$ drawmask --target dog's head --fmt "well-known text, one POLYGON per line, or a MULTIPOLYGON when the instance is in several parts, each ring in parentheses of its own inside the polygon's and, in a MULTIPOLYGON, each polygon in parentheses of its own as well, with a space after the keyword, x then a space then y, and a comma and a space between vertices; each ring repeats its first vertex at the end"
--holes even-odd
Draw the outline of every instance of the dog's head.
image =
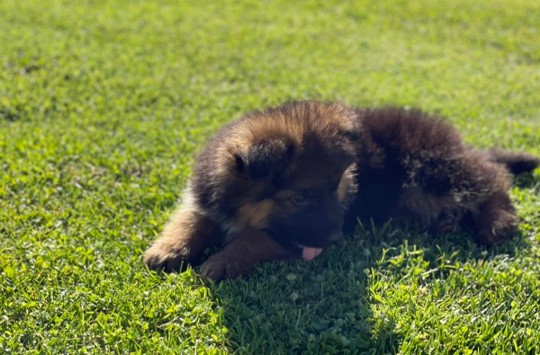
POLYGON ((357 135, 352 114, 341 106, 303 102, 289 105, 248 117, 242 128, 248 127, 242 150, 234 154, 235 168, 242 186, 236 186, 238 206, 236 221, 238 228, 252 227, 263 230, 283 246, 309 260, 317 256, 323 248, 341 237, 344 212, 356 193, 354 141, 357 135))

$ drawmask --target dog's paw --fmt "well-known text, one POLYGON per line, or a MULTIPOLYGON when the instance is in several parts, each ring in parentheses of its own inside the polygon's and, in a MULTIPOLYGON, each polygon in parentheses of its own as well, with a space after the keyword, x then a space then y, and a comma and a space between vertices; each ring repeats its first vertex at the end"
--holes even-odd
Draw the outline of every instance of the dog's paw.
POLYGON ((512 238, 516 232, 518 227, 518 219, 514 215, 510 214, 505 214, 504 218, 500 218, 495 222, 491 231, 492 235, 493 244, 499 244, 512 238))
POLYGON ((499 211, 496 215, 480 228, 480 238, 479 242, 489 245, 495 245, 500 244, 512 238, 512 236, 516 233, 518 226, 518 220, 514 213, 512 213, 505 211, 499 211))
POLYGON ((451 211, 445 211, 441 212, 435 221, 433 225, 433 230, 437 233, 449 233, 456 232, 459 228, 460 221, 461 217, 461 213, 457 210, 451 211))
POLYGON ((226 252, 222 252, 211 256, 206 262, 201 265, 200 272, 201 277, 217 281, 228 279, 235 278, 249 274, 255 265, 240 257, 230 255, 226 252))
POLYGON ((162 270, 167 272, 180 271, 186 268, 190 261, 190 256, 188 248, 184 247, 176 247, 162 243, 156 243, 149 248, 145 253, 143 260, 146 265, 151 269, 156 270, 162 270))

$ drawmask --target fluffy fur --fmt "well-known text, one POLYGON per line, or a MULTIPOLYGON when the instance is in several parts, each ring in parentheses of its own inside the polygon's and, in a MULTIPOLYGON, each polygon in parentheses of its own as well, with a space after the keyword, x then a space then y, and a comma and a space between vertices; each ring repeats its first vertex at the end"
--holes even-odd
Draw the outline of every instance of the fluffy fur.
POLYGON ((507 191, 511 182, 508 172, 519 173, 533 170, 540 164, 540 160, 532 155, 499 150, 481 151, 464 145, 457 131, 439 119, 430 117, 420 111, 395 108, 373 109, 354 109, 338 104, 302 101, 249 114, 225 127, 211 140, 198 158, 181 203, 160 236, 146 252, 144 261, 151 269, 179 270, 183 265, 199 263, 205 249, 215 246, 225 246, 222 250, 208 258, 201 266, 201 276, 216 280, 247 275, 258 262, 300 257, 309 261, 344 233, 352 233, 358 217, 383 222, 389 219, 414 223, 417 227, 439 233, 471 229, 478 243, 493 245, 507 240, 515 233, 518 221, 507 191))

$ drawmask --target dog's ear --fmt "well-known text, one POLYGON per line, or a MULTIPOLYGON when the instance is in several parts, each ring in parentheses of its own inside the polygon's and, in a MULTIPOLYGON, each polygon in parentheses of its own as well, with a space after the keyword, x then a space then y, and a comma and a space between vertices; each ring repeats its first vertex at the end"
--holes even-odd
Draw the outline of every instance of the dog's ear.
POLYGON ((252 144, 247 152, 236 156, 237 167, 239 171, 245 172, 253 179, 275 179, 284 171, 291 160, 294 152, 294 145, 286 139, 282 138, 266 138, 252 144))

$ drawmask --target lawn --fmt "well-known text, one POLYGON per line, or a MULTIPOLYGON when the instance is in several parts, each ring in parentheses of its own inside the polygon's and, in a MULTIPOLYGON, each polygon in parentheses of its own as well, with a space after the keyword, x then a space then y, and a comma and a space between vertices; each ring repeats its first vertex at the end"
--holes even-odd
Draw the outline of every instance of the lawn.
POLYGON ((489 250, 475 245, 468 235, 433 236, 401 230, 393 226, 359 226, 356 235, 336 244, 312 262, 274 263, 260 266, 252 278, 215 284, 202 282, 194 268, 180 274, 159 275, 144 268, 142 254, 166 222, 185 183, 197 151, 220 126, 248 111, 294 99, 338 100, 357 106, 405 105, 419 107, 443 117, 463 131, 466 142, 482 147, 498 146, 540 154, 540 4, 537 0, 377 1, 133 1, 2 0, 0 10, 0 353, 54 354, 59 353, 237 353, 242 354, 319 353, 535 353, 540 345, 540 171, 517 179, 512 195, 522 222, 519 234, 509 243, 489 250))

